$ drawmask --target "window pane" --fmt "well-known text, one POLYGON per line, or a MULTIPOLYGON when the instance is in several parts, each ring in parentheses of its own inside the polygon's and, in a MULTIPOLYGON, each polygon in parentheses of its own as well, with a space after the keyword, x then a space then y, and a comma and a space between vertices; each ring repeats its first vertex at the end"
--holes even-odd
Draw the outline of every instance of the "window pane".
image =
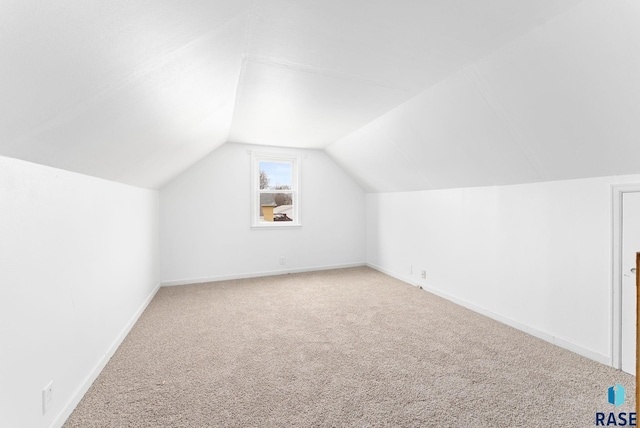
POLYGON ((289 162, 281 162, 259 161, 260 181, 260 190, 288 190, 292 189, 292 164, 289 162))
POLYGON ((288 192, 286 193, 261 193, 260 196, 259 219, 261 223, 266 223, 286 221, 293 221, 293 194, 288 192))

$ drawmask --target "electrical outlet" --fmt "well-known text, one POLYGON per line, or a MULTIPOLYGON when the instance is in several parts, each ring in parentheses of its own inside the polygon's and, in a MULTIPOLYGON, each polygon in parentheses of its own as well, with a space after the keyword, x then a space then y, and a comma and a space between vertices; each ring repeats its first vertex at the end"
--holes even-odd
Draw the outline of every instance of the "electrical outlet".
POLYGON ((42 407, 43 415, 48 411, 52 404, 53 398, 53 381, 51 381, 48 385, 43 388, 42 393, 42 407))
POLYGON ((409 272, 407 273, 412 274, 413 274, 413 267, 411 266, 409 266, 409 272))
POLYGON ((421 273, 421 277, 422 279, 426 279, 426 270, 422 270, 421 273))
POLYGON ((285 265, 285 257, 283 256, 282 255, 279 259, 280 266, 281 265, 285 265))

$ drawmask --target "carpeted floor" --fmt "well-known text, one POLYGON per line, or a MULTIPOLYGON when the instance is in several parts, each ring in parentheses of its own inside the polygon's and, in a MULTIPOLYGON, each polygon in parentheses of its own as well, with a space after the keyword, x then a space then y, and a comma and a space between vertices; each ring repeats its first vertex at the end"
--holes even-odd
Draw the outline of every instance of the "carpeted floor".
POLYGON ((544 342, 368 268, 348 269, 162 288, 69 419, 64 427, 340 427, 348 426, 449 427, 594 427, 596 412, 634 412, 635 378, 544 342), (607 402, 607 388, 617 382, 627 387, 627 403, 616 409, 607 402))

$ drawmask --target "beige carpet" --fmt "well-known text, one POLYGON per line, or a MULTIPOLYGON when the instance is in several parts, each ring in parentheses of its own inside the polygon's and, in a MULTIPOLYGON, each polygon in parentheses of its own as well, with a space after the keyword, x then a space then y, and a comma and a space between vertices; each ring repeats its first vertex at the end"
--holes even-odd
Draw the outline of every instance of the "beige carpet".
POLYGON ((615 412, 634 412, 635 378, 549 344, 370 269, 369 267, 162 288, 67 422, 65 427, 341 427, 345 426, 456 427, 595 427, 595 413, 615 411, 607 401, 607 388, 617 382, 627 388, 628 401, 615 412))

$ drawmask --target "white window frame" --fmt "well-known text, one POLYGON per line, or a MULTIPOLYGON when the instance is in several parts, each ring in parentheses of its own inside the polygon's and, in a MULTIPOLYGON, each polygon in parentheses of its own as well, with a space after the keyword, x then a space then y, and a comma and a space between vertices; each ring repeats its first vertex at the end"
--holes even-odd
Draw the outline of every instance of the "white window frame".
POLYGON ((301 160, 300 156, 287 154, 260 153, 251 151, 251 228, 262 229, 296 228, 301 226, 300 208, 301 204, 300 189, 300 168, 301 160), (260 162, 273 162, 290 163, 292 166, 292 179, 291 190, 286 192, 292 194, 293 204, 292 209, 293 221, 267 222, 260 222, 259 210, 260 208, 260 195, 263 193, 277 193, 277 191, 271 190, 261 190, 259 181, 260 179, 259 168, 260 162))

